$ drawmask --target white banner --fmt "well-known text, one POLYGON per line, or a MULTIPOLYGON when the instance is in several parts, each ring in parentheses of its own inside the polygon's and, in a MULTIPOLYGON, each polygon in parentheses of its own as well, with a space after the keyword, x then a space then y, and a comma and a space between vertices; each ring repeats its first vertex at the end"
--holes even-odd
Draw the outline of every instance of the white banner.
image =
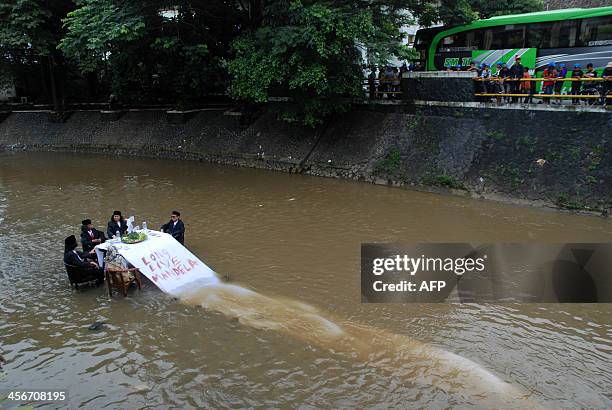
MULTIPOLYGON (((207 284, 215 283, 219 281, 213 270, 211 269, 177 241, 170 234, 154 231, 148 231, 146 240, 136 244, 112 243, 123 257, 163 291, 169 294, 177 294, 184 288, 190 287, 196 283, 207 284)), ((106 248, 107 242, 95 248, 106 248)))

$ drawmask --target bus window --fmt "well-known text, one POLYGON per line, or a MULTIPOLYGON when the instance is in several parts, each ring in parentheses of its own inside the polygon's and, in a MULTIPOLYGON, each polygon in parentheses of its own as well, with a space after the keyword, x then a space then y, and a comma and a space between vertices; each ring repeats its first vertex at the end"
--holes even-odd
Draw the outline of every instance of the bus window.
POLYGON ((480 31, 476 30, 467 31, 458 33, 442 38, 438 45, 438 52, 465 51, 475 50, 479 49, 481 41, 480 31))
POLYGON ((526 42, 526 47, 531 48, 550 48, 550 40, 552 28, 554 22, 547 22, 545 23, 540 23, 530 24, 527 29, 526 42))
POLYGON ((612 15, 606 16, 586 19, 583 19, 581 24, 580 31, 578 38, 578 44, 576 45, 582 46, 605 45, 612 44, 612 15))
POLYGON ((451 35, 447 36, 441 39, 438 49, 443 52, 446 51, 455 51, 459 47, 465 47, 465 32, 461 32, 451 35))
POLYGON ((561 48, 574 47, 576 42, 577 28, 578 20, 567 20, 565 21, 558 21, 554 23, 551 34, 550 43, 550 48, 561 48))
POLYGON ((527 29, 526 42, 526 47, 543 49, 550 48, 559 48, 574 47, 576 43, 578 20, 568 20, 562 21, 530 24, 527 29))
POLYGON ((506 26, 506 29, 504 33, 505 37, 505 41, 504 48, 506 49, 521 48, 524 46, 525 26, 506 26))
POLYGON ((485 30, 483 35, 484 39, 482 49, 489 50, 503 49, 522 48, 524 43, 525 29, 525 25, 507 25, 503 26, 493 27, 485 30))

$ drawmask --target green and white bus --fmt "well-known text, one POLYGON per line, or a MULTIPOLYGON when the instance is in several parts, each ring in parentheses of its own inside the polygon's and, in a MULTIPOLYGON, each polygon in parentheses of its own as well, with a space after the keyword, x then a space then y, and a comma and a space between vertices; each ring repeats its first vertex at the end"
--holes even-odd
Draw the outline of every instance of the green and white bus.
POLYGON ((583 68, 590 62, 599 72, 612 58, 612 6, 587 9, 568 9, 513 15, 500 16, 474 22, 466 25, 437 27, 419 30, 416 35, 415 48, 420 54, 419 66, 428 71, 444 70, 448 66, 467 66, 472 62, 478 64, 485 63, 492 66, 501 61, 511 66, 516 56, 521 56, 522 64, 537 71, 541 71, 551 62, 564 63, 570 72, 574 64, 580 63, 583 68))

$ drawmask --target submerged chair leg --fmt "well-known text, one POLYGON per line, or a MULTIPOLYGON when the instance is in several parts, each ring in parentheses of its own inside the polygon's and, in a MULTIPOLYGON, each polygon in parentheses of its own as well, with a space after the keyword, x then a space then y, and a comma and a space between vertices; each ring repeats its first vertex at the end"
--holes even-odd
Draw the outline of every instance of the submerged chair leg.
POLYGON ((138 288, 140 291, 142 288, 142 282, 140 273, 137 269, 134 273, 135 280, 138 288))
POLYGON ((108 271, 105 270, 105 277, 107 284, 109 293, 109 297, 112 298, 112 284, 111 277, 108 271))

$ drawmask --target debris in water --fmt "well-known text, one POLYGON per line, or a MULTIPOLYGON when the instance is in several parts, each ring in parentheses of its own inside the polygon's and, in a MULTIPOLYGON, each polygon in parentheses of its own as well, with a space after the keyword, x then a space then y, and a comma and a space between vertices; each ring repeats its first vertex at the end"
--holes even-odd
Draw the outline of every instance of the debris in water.
POLYGON ((535 161, 540 167, 544 166, 544 165, 547 161, 544 159, 541 158, 535 161))
POLYGON ((147 385, 143 383, 141 384, 139 384, 131 386, 133 390, 137 391, 138 392, 142 392, 150 390, 150 387, 147 385))
POLYGON ((96 331, 101 329, 104 328, 105 322, 95 322, 89 326, 88 329, 91 331, 96 331))
POLYGON ((0 370, 2 370, 2 365, 7 363, 6 362, 6 361, 2 355, 0 355, 0 370))
POLYGON ((294 198, 290 198, 289 201, 293 201, 296 199, 294 198))

